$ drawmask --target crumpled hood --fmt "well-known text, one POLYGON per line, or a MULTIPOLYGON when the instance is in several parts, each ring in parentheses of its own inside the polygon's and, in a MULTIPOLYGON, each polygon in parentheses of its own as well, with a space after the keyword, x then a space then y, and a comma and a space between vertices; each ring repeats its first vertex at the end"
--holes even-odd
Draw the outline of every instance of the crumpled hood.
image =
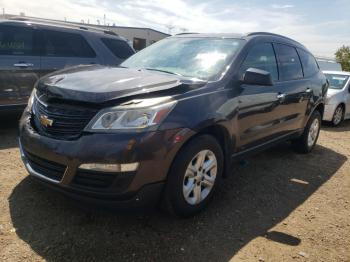
POLYGON ((53 97, 68 100, 95 103, 103 103, 120 98, 165 90, 189 84, 202 85, 206 82, 195 82, 187 80, 175 75, 145 70, 139 70, 126 68, 98 66, 93 66, 82 66, 74 67, 58 71, 43 78, 39 82, 37 86, 39 92, 47 94, 48 97, 53 97))

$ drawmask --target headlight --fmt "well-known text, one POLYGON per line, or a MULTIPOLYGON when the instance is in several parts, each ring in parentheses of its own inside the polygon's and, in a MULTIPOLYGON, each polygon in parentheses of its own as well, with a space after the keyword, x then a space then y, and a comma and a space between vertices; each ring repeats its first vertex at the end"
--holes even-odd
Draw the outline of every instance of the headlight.
POLYGON ((174 107, 177 101, 169 101, 169 97, 165 97, 163 98, 156 98, 131 101, 114 108, 109 108, 101 111, 91 122, 87 127, 85 131, 100 131, 105 132, 117 130, 141 130, 146 128, 157 127, 161 123, 174 107))
POLYGON ((32 109, 33 104, 35 95, 36 93, 36 89, 34 88, 29 98, 27 106, 28 111, 31 111, 32 109))

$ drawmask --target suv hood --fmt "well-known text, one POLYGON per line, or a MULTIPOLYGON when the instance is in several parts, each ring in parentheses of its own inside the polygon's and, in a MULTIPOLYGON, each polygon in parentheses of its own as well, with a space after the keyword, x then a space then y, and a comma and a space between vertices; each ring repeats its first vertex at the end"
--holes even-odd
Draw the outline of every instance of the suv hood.
POLYGON ((125 97, 145 94, 167 90, 182 86, 191 87, 203 86, 207 82, 201 81, 194 81, 175 75, 153 71, 132 69, 117 67, 91 66, 79 66, 58 71, 43 78, 38 82, 37 87, 40 93, 46 94, 50 98, 57 98, 66 100, 70 100, 93 103, 102 103, 125 97))

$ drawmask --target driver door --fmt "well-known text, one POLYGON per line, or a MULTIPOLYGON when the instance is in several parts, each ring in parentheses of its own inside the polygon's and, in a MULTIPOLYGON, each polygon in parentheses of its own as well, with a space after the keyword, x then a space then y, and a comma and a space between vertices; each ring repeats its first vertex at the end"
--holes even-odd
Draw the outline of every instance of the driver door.
MULTIPOLYGON (((280 124, 281 112, 281 104, 283 97, 280 91, 280 87, 277 83, 271 86, 257 85, 242 83, 240 86, 238 119, 239 133, 238 145, 239 151, 247 149, 263 143, 266 141, 279 135, 277 131, 280 124)), ((252 68, 260 69, 269 72, 274 81, 278 81, 278 72, 277 61, 272 43, 260 43, 253 46, 249 52, 242 65, 240 71, 240 75, 242 80, 247 69, 252 68)))

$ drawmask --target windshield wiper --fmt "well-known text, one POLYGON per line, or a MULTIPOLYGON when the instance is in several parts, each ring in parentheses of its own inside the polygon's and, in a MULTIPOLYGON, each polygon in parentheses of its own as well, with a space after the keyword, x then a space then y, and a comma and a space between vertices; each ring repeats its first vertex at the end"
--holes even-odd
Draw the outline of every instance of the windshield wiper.
POLYGON ((183 75, 173 72, 164 70, 152 68, 142 68, 143 70, 156 71, 166 73, 176 75, 181 76, 183 75))

